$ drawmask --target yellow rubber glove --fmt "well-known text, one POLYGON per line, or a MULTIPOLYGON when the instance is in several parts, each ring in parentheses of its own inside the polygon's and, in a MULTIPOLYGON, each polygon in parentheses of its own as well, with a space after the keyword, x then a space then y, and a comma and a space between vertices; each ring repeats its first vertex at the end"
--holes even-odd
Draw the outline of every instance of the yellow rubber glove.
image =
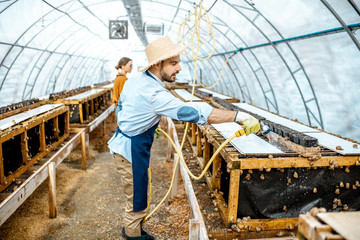
POLYGON ((253 116, 249 115, 250 116, 246 119, 242 121, 242 123, 246 129, 246 134, 247 136, 253 133, 258 133, 256 132, 260 131, 260 125, 259 121, 255 118, 253 116))

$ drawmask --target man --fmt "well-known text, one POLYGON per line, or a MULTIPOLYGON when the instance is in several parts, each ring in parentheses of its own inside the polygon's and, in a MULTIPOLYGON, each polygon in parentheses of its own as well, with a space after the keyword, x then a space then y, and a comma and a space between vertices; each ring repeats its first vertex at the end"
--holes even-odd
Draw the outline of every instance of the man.
POLYGON ((109 142, 109 146, 111 153, 113 153, 117 168, 120 174, 126 198, 126 208, 124 216, 124 227, 121 232, 126 239, 153 239, 155 238, 141 229, 141 222, 146 215, 147 201, 147 195, 148 179, 147 170, 149 166, 150 152, 154 136, 154 132, 157 127, 162 115, 167 116, 178 120, 201 124, 229 122, 238 121, 245 125, 247 129, 247 134, 253 133, 259 131, 260 127, 259 122, 253 117, 246 113, 216 109, 209 106, 185 103, 175 97, 168 91, 164 87, 164 81, 171 82, 175 81, 176 74, 181 70, 179 54, 187 48, 185 47, 180 48, 175 46, 168 36, 164 36, 154 41, 147 46, 145 50, 149 62, 148 66, 140 71, 144 72, 131 78, 126 82, 122 93, 119 100, 119 105, 122 109, 118 114, 118 122, 119 128, 109 142))

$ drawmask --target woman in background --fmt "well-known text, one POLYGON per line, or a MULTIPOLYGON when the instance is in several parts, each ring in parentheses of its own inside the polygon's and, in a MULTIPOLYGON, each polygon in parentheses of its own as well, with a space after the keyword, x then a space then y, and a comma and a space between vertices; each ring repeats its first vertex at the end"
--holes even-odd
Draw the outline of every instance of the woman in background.
POLYGON ((119 71, 118 72, 117 76, 114 81, 113 100, 114 103, 116 108, 115 111, 116 116, 117 116, 117 112, 121 110, 117 108, 118 104, 119 97, 121 93, 125 83, 128 79, 127 76, 126 78, 127 73, 131 73, 132 69, 132 61, 131 59, 126 57, 122 57, 115 68, 119 71))

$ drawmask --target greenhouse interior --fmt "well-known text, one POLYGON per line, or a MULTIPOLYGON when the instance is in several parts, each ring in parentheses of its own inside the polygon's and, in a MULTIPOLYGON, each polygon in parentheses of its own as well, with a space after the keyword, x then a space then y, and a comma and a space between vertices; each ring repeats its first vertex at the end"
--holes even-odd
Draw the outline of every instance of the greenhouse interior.
POLYGON ((298 239, 360 239, 360 60, 360 0, 192 0, 0 0, 0 239, 298 239))

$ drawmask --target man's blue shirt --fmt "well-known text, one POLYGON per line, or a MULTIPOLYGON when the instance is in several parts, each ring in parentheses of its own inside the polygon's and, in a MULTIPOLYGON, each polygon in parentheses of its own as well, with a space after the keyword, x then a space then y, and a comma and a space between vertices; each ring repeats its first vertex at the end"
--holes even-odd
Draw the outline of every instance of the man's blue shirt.
POLYGON ((136 75, 127 80, 125 84, 122 92, 119 98, 119 104, 121 104, 121 109, 117 114, 117 123, 122 133, 117 132, 109 141, 108 144, 111 153, 117 153, 123 156, 131 162, 131 139, 129 137, 138 135, 148 130, 160 121, 161 116, 167 116, 173 119, 201 124, 207 124, 207 119, 213 109, 208 104, 186 103, 175 97, 167 90, 164 88, 165 84, 151 72, 144 72, 136 75))

